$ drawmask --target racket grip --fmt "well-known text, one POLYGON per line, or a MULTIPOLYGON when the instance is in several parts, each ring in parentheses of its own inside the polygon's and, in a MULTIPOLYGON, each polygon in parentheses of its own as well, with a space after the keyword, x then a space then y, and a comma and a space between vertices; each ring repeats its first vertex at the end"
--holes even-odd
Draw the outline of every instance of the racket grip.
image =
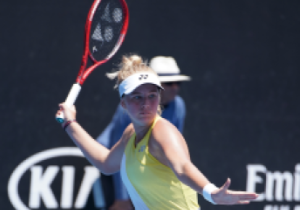
MULTIPOLYGON (((72 85, 72 87, 65 101, 65 104, 70 107, 74 104, 81 89, 81 88, 80 84, 76 83, 72 85)), ((59 123, 63 123, 64 121, 64 116, 63 112, 60 112, 57 116, 56 114, 56 119, 59 123)))

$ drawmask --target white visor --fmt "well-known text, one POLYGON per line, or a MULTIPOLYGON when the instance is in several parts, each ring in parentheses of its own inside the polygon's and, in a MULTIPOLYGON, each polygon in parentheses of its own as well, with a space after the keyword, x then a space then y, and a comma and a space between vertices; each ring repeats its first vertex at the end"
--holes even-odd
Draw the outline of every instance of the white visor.
POLYGON ((124 94, 129 94, 134 91, 137 87, 143 84, 153 84, 160 88, 161 89, 163 89, 159 80, 158 76, 150 72, 140 72, 132 75, 125 79, 119 86, 119 94, 121 98, 123 95, 124 94))

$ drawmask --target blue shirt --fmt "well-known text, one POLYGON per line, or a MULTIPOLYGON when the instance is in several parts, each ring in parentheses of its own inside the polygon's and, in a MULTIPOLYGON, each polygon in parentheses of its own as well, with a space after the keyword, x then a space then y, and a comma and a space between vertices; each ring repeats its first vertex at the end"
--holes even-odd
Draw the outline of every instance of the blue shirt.
MULTIPOLYGON (((129 117, 123 108, 119 105, 110 123, 100 135, 97 139, 97 141, 106 147, 110 149, 121 137, 125 129, 131 122, 129 117)), ((167 105, 163 107, 162 114, 161 116, 169 121, 176 126, 181 133, 183 132, 184 123, 186 111, 185 104, 183 100, 180 96, 176 96, 174 100, 167 105)), ((113 175, 113 179, 115 191, 115 199, 123 199, 121 200, 129 199, 126 189, 122 182, 121 177, 119 172, 113 175)))

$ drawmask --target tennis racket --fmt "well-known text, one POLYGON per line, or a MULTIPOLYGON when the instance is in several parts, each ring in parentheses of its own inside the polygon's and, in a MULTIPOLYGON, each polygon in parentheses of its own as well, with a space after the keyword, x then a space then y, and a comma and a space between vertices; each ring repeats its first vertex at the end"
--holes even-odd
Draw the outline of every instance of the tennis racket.
MULTIPOLYGON (((83 55, 79 72, 77 76, 76 81, 73 85, 65 101, 66 105, 71 106, 74 104, 84 82, 94 69, 106 62, 117 52, 124 40, 127 31, 129 19, 129 12, 125 0, 95 0, 92 5, 89 11, 85 26, 85 42, 83 55), (87 68, 87 65, 89 58, 93 64, 87 68)), ((60 123, 64 123, 64 117, 61 111, 60 114, 56 116, 56 120, 60 123)))

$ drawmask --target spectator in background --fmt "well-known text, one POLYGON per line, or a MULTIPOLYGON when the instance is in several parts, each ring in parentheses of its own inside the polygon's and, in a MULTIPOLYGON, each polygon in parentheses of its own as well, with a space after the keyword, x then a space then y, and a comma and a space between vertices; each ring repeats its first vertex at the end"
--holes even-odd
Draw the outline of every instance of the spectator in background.
MULTIPOLYGON (((181 82, 186 81, 190 81, 190 76, 180 75, 180 70, 174 58, 170 57, 160 56, 152 58, 149 65, 159 75, 159 79, 164 89, 161 94, 162 117, 166 119, 176 126, 181 133, 183 132, 185 116, 186 111, 185 104, 183 100, 178 94, 180 87, 181 82)), ((130 118, 119 104, 110 124, 106 128, 100 135, 97 139, 97 141, 109 149, 119 140, 122 135, 124 130, 131 122, 130 118)), ((127 193, 126 189, 121 180, 120 172, 113 175, 113 179, 115 196, 115 200, 113 204, 108 210, 132 210, 133 206, 127 193)))

